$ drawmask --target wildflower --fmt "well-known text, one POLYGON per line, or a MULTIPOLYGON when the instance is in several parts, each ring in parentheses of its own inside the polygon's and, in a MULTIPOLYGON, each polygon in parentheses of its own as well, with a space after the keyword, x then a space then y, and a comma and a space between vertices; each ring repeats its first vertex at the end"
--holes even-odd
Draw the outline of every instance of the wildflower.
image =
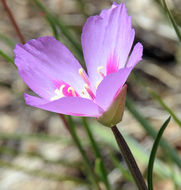
POLYGON ((126 88, 123 87, 133 67, 141 60, 143 47, 139 42, 134 47, 131 53, 130 53, 135 35, 135 32, 131 24, 131 19, 128 15, 124 4, 118 4, 114 3, 110 8, 101 12, 100 15, 89 17, 83 28, 81 39, 82 47, 85 61, 87 68, 87 74, 76 59, 68 49, 61 43, 52 37, 42 37, 28 41, 25 45, 17 44, 14 51, 16 56, 15 61, 20 75, 25 82, 39 97, 29 95, 25 93, 25 98, 26 104, 39 108, 53 112, 70 115, 94 117, 98 118, 98 120, 108 126, 114 125, 114 115, 111 115, 117 104, 121 104, 121 106, 116 106, 120 109, 116 113, 122 114, 124 107, 124 101, 126 93, 126 88), (105 119, 109 120, 104 123, 105 119))

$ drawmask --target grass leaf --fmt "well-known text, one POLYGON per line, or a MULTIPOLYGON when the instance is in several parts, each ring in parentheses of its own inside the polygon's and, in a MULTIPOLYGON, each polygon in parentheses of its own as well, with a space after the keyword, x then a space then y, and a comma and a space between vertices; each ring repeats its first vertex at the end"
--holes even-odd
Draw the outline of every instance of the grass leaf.
POLYGON ((148 165, 148 173, 147 178, 148 188, 149 190, 153 190, 153 179, 152 181, 153 168, 156 155, 157 150, 162 136, 164 131, 168 125, 169 121, 170 123, 170 118, 172 117, 169 117, 164 123, 160 129, 154 142, 151 152, 148 165))
POLYGON ((0 54, 5 60, 9 62, 14 66, 15 66, 13 59, 10 57, 5 53, 1 50, 0 49, 0 54))
POLYGON ((91 145, 95 155, 96 155, 96 162, 97 160, 99 171, 98 169, 100 176, 101 174, 101 178, 104 182, 106 186, 107 190, 110 190, 111 188, 111 187, 108 180, 107 176, 107 172, 103 162, 103 159, 98 146, 94 138, 91 130, 90 129, 89 123, 88 123, 86 118, 83 117, 82 120, 83 123, 91 145))
POLYGON ((176 22, 175 21, 169 9, 168 8, 168 7, 165 0, 162 0, 163 4, 163 6, 168 15, 171 22, 175 31, 180 42, 181 42, 181 34, 176 22))
POLYGON ((149 87, 149 90, 148 90, 150 94, 151 94, 153 98, 157 100, 160 104, 172 117, 179 126, 180 128, 181 126, 181 122, 177 116, 175 114, 164 102, 158 94, 151 89, 149 87))
POLYGON ((0 40, 1 40, 11 48, 14 48, 16 43, 11 39, 3 34, 1 32, 0 35, 0 40))
MULTIPOLYGON (((147 132, 151 137, 156 138, 157 133, 156 132, 149 122, 141 115, 134 105, 131 100, 127 97, 126 102, 126 106, 127 108, 130 112, 141 125, 147 132)), ((176 151, 168 144, 166 140, 162 138, 160 142, 160 145, 164 151, 175 163, 180 169, 181 167, 181 159, 176 151)))

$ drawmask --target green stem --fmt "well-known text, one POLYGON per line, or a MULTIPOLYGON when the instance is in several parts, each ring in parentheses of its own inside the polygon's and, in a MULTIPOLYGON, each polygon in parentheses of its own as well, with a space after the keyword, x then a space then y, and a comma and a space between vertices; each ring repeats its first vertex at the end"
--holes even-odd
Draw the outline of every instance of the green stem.
POLYGON ((116 125, 111 128, 116 140, 121 152, 123 157, 126 162, 129 169, 136 184, 139 190, 147 190, 147 186, 146 185, 143 177, 141 173, 133 156, 127 144, 122 135, 117 128, 117 126, 116 125))
MULTIPOLYGON (((127 108, 130 112, 141 125, 147 132, 152 138, 156 138, 157 133, 152 126, 141 114, 136 108, 130 99, 127 96, 126 101, 126 106, 127 108)), ((164 152, 175 162, 180 169, 181 167, 181 159, 178 154, 167 142, 163 137, 160 142, 160 146, 162 147, 164 152)))
POLYGON ((64 116, 60 114, 60 116, 65 125, 65 126, 69 132, 73 139, 80 152, 83 159, 88 172, 89 172, 89 174, 91 178, 92 182, 97 190, 101 190, 100 186, 99 185, 98 180, 94 173, 93 168, 92 170, 91 164, 80 142, 80 139, 79 139, 77 134, 75 130, 75 126, 73 121, 71 117, 72 116, 68 116, 68 123, 64 116))
POLYGON ((96 156, 96 158, 100 160, 101 170, 102 176, 107 189, 107 190, 111 190, 111 187, 107 176, 107 172, 103 162, 103 159, 101 154, 99 150, 99 148, 96 143, 94 139, 93 135, 91 131, 88 123, 85 117, 83 117, 82 120, 86 130, 86 132, 90 140, 91 145, 93 149, 94 153, 96 156))
POLYGON ((162 0, 165 11, 167 12, 170 20, 173 26, 179 40, 181 43, 181 34, 179 29, 170 11, 168 8, 168 7, 165 0, 162 0))
POLYGON ((156 155, 156 154, 158 147, 159 144, 164 131, 166 128, 170 120, 170 116, 164 123, 159 131, 157 136, 154 142, 150 156, 148 166, 148 177, 147 175, 148 188, 149 190, 153 190, 153 179, 152 181, 153 168, 156 155))
POLYGON ((150 93, 160 104, 172 117, 179 126, 180 128, 181 126, 181 122, 174 112, 169 108, 157 93, 155 92, 154 92, 150 87, 148 91, 150 92, 150 93))
POLYGON ((2 4, 4 8, 7 13, 9 18, 12 23, 13 27, 14 27, 17 34, 20 40, 24 45, 25 41, 25 40, 18 26, 18 24, 17 24, 15 19, 13 15, 6 2, 6 0, 2 0, 2 4))
POLYGON ((46 14, 46 17, 45 17, 51 28, 53 33, 54 37, 58 40, 59 37, 57 29, 51 17, 48 17, 46 14))
POLYGON ((5 60, 9 62, 14 66, 15 66, 13 59, 10 57, 5 53, 1 50, 0 49, 0 54, 5 60))
POLYGON ((78 55, 80 55, 81 60, 83 60, 82 49, 80 45, 74 38, 67 27, 65 25, 61 19, 56 16, 52 15, 44 5, 38 0, 33 0, 40 9, 41 10, 45 12, 46 13, 46 17, 49 18, 49 22, 50 20, 54 22, 61 31, 62 33, 69 41, 73 46, 75 49, 78 55))

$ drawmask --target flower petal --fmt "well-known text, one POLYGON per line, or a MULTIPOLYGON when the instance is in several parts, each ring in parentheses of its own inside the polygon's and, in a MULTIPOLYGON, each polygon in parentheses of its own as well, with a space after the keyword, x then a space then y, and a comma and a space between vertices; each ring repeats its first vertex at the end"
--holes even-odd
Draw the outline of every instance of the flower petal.
POLYGON ((92 101, 84 98, 76 97, 64 97, 54 101, 49 101, 33 96, 31 96, 27 94, 25 94, 25 100, 28 105, 42 109, 53 112, 70 115, 79 116, 95 117, 99 117, 103 112, 103 110, 92 101))
POLYGON ((20 75, 27 85, 36 93, 41 97, 46 99, 50 99, 54 95, 54 91, 56 87, 55 83, 59 81, 63 81, 73 87, 78 93, 81 92, 84 82, 80 76, 78 71, 81 67, 79 63, 68 49, 62 44, 53 37, 41 37, 36 40, 34 39, 29 41, 24 45, 16 45, 14 52, 16 57, 15 60, 15 64, 17 65, 20 75))
POLYGON ((107 10, 103 10, 100 15, 96 16, 89 17, 83 28, 83 30, 81 38, 85 61, 87 66, 88 73, 91 81, 96 87, 96 83, 102 79, 100 74, 98 74, 97 69, 102 66, 105 67, 101 70, 105 75, 106 71, 106 65, 111 56, 115 56, 119 63, 119 68, 123 68, 125 66, 134 38, 135 34, 134 30, 131 25, 131 19, 128 15, 124 4, 117 5, 119 4, 114 3, 111 8, 107 10))
POLYGON ((96 92, 96 102, 103 110, 107 110, 107 109, 110 105, 114 99, 118 91, 119 90, 121 89, 128 77, 130 73, 133 68, 134 67, 131 67, 127 68, 122 68, 117 71, 117 72, 110 74, 104 78, 98 87, 97 91, 96 92))
POLYGON ((143 47, 141 43, 138 42, 134 47, 132 52, 129 58, 128 62, 126 66, 127 67, 133 66, 133 67, 141 60, 142 60, 143 51, 143 47))

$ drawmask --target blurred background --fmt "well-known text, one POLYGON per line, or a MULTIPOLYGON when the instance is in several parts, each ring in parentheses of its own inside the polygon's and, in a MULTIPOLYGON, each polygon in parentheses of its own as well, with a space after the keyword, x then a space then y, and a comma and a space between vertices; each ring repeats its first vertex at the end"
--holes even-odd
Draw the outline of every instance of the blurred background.
MULTIPOLYGON (((91 188, 87 180, 86 172, 79 152, 77 148, 74 144, 69 134, 64 127, 62 122, 57 114, 52 113, 27 106, 24 102, 23 94, 29 92, 28 88, 21 79, 18 74, 16 68, 0 56, 0 190, 59 190, 87 190, 91 188)), ((128 94, 129 100, 125 109, 123 120, 118 126, 126 138, 141 169, 142 173, 146 176, 148 160, 153 142, 154 132, 158 131, 161 126, 170 114, 167 112, 174 114, 176 118, 172 118, 170 123, 164 134, 164 137, 172 150, 180 157, 181 153, 181 131, 180 127, 181 109, 181 51, 176 34, 159 0, 128 0, 120 2, 125 2, 129 14, 132 18, 132 22, 136 32, 135 44, 138 40, 144 45, 144 54, 143 59, 136 67, 127 82, 128 86, 128 94)), ((60 23, 68 29, 71 35, 79 44, 82 27, 88 16, 99 14, 102 9, 109 8, 112 2, 108 0, 42 0, 41 3, 50 13, 58 18, 60 23)), ((137 189, 131 180, 113 137, 109 130, 97 123, 95 119, 88 118, 88 121, 92 132, 99 146, 108 174, 109 181, 115 189, 132 190, 137 189)), ((7 3, 15 18, 26 41, 41 36, 53 36, 52 29, 45 10, 33 0, 7 0, 7 3)), ((162 145, 158 152, 154 170, 154 182, 155 190, 163 189, 166 190, 177 190, 181 189, 181 176, 180 169, 181 165, 174 160, 166 145, 162 145)), ((0 49, 12 58, 13 56, 13 48, 16 43, 21 43, 13 27, 5 10, 0 0, 0 49)), ((99 170, 96 166, 96 160, 91 147, 80 118, 73 117, 78 134, 96 172, 99 170)), ((166 1, 178 25, 181 25, 181 4, 180 0, 166 1)), ((81 57, 76 54, 76 50, 61 28, 57 24, 58 39, 73 51, 76 57, 81 61, 81 57)), ((103 190, 106 188, 100 182, 103 190)))

